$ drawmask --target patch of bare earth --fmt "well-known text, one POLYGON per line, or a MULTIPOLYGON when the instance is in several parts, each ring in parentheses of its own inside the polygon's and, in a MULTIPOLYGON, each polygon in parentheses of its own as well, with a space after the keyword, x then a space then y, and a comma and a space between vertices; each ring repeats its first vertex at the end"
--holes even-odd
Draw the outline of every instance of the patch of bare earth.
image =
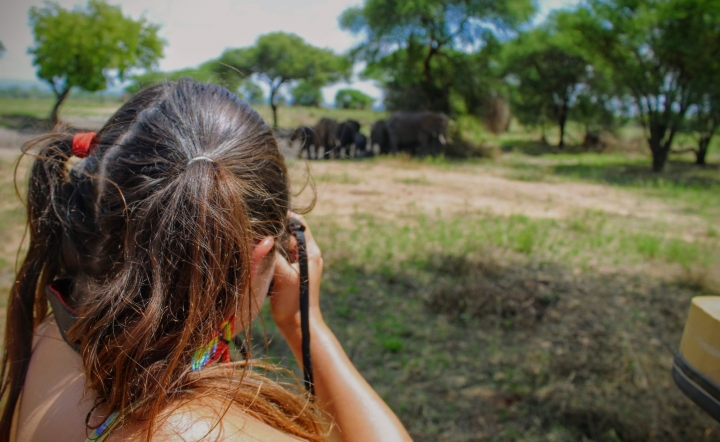
POLYGON ((21 133, 15 130, 0 127, 0 154, 3 157, 17 157, 19 154, 24 143, 31 139, 35 135, 21 133))
MULTIPOLYGON (((435 214, 459 215, 482 212, 497 215, 523 215, 534 218, 564 218, 584 211, 591 210, 634 219, 642 226, 648 221, 672 224, 678 227, 678 231, 689 233, 703 228, 706 224, 700 217, 676 212, 674 208, 657 200, 649 199, 608 185, 564 182, 558 183, 517 181, 494 175, 481 167, 468 165, 456 170, 399 161, 386 160, 380 162, 326 161, 312 162, 310 168, 316 182, 317 202, 314 213, 321 216, 332 216, 341 222, 349 220, 354 214, 370 212, 380 217, 396 220, 409 210, 435 214)), ((302 181, 304 166, 298 162, 291 170, 302 181)))

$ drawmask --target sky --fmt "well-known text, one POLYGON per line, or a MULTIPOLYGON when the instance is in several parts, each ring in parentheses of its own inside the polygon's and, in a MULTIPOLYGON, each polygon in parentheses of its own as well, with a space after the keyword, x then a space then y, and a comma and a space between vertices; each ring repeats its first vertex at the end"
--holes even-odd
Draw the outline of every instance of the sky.
MULTIPOLYGON (((196 66, 210 59, 218 57, 226 48, 252 45, 259 35, 280 30, 297 34, 313 45, 329 48, 339 53, 348 50, 360 41, 358 37, 341 30, 338 23, 338 17, 346 8, 362 4, 362 0, 108 0, 113 4, 119 4, 124 14, 136 19, 142 16, 151 22, 161 24, 160 36, 168 41, 164 57, 159 64, 160 70, 167 71, 196 66)), ((36 70, 27 51, 34 43, 28 20, 28 12, 31 6, 42 6, 44 0, 0 0, 0 38, 7 50, 0 60, 0 79, 27 80, 35 79, 36 70)), ((323 90, 325 102, 332 103, 336 90, 347 87, 357 88, 379 99, 381 91, 371 82, 355 78, 349 83, 339 83, 323 90)), ((538 0, 538 14, 534 21, 539 22, 553 9, 574 6, 579 0, 538 0)), ((60 5, 67 8, 86 4, 86 0, 56 0, 60 5)))

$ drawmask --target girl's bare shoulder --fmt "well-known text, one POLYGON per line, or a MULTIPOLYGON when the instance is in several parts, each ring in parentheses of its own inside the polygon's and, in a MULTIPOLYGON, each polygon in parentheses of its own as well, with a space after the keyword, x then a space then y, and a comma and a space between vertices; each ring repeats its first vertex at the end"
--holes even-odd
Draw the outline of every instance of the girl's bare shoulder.
MULTIPOLYGON (((262 422, 243 412, 241 408, 235 405, 228 407, 228 401, 217 398, 198 398, 178 405, 165 417, 158 420, 157 428, 153 432, 152 441, 209 441, 256 442, 261 441, 296 442, 300 439, 288 435, 262 422)), ((123 426, 112 431, 106 440, 108 442, 145 442, 147 437, 147 426, 143 423, 137 423, 123 426)))

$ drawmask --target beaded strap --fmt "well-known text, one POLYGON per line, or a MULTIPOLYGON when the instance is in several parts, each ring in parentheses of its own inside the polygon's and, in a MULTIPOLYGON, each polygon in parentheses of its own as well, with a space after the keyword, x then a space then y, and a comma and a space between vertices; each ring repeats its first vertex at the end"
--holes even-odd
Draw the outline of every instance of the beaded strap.
POLYGON ((218 361, 225 362, 231 362, 230 357, 230 350, 229 345, 234 333, 234 317, 231 317, 221 324, 219 330, 215 332, 211 340, 196 350, 193 356, 191 366, 192 371, 197 371, 208 365, 218 361))

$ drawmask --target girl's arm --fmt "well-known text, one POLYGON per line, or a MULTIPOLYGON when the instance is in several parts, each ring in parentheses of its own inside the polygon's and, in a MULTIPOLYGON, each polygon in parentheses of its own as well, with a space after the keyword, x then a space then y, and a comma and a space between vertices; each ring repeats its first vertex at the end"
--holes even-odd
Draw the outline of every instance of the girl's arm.
MULTIPOLYGON (((344 441, 408 441, 412 439, 398 418, 360 374, 349 359, 331 330, 323 320, 319 305, 319 294, 323 263, 320 251, 307 225, 302 217, 291 212, 290 216, 299 220, 305 225, 310 283, 310 320, 311 350, 316 397, 318 402, 332 417, 337 428, 337 434, 344 441)), ((290 265, 283 257, 278 256, 276 265, 274 290, 271 299, 272 314, 275 321, 298 361, 302 363, 299 300, 299 276, 296 264, 290 265)))

